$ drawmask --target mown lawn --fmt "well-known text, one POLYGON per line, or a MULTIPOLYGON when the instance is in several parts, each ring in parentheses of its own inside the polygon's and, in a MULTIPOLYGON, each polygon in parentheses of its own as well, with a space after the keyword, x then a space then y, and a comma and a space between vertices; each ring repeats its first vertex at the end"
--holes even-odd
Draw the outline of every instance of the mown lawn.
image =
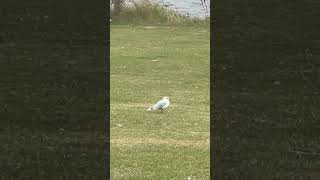
POLYGON ((120 26, 112 25, 111 30, 111 65, 110 69, 111 107, 111 179, 189 179, 209 179, 209 118, 210 113, 209 98, 210 94, 209 87, 210 80, 209 37, 209 27, 199 27, 138 26, 120 26), (171 103, 169 109, 163 113, 158 112, 150 113, 146 109, 164 96, 169 96, 171 103))

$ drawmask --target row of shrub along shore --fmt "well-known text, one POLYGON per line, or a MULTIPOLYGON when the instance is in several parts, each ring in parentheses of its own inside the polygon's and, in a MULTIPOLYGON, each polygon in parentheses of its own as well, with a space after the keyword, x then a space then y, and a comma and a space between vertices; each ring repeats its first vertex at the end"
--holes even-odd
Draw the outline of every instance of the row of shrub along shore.
POLYGON ((131 2, 124 5, 121 9, 120 13, 116 17, 114 14, 114 9, 111 8, 111 18, 110 20, 112 24, 119 25, 123 24, 142 25, 170 25, 195 26, 193 25, 200 26, 208 26, 210 21, 209 22, 209 17, 202 18, 189 16, 190 15, 183 14, 174 10, 170 9, 162 4, 148 0, 136 0, 131 2))

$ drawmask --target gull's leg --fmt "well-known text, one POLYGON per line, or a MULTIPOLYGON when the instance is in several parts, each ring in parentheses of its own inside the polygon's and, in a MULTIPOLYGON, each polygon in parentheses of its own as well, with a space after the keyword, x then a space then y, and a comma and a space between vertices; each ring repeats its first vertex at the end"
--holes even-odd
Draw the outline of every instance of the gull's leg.
POLYGON ((161 113, 163 113, 163 109, 161 109, 161 113))

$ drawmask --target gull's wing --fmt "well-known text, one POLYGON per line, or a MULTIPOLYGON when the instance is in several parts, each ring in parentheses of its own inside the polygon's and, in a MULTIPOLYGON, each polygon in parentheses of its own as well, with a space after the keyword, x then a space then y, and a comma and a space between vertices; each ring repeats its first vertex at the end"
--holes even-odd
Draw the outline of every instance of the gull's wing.
POLYGON ((165 100, 161 100, 158 102, 154 105, 153 104, 153 109, 159 109, 163 108, 166 104, 165 100))
POLYGON ((169 101, 166 101, 164 106, 162 108, 164 109, 168 107, 169 105, 169 101))

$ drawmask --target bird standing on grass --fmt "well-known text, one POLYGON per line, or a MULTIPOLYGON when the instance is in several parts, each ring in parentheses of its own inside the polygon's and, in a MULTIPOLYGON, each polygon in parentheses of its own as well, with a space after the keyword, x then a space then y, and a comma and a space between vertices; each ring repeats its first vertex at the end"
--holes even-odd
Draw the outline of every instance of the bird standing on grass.
POLYGON ((163 99, 159 101, 151 107, 146 110, 150 111, 154 111, 160 109, 162 113, 164 109, 168 108, 169 104, 170 104, 169 99, 170 98, 166 96, 164 97, 163 98, 163 99))

